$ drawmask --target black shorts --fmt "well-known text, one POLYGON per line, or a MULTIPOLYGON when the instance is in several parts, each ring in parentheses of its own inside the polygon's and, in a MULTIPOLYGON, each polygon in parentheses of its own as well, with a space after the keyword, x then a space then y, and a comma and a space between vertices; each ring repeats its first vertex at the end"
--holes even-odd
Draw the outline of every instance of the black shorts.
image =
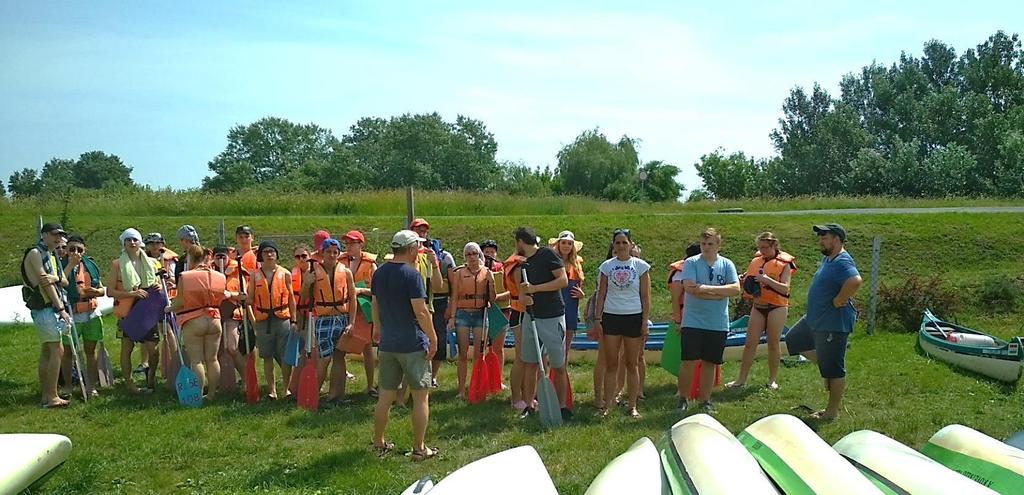
POLYGON ((819 371, 822 378, 844 378, 846 374, 845 365, 845 358, 849 333, 843 332, 829 332, 817 331, 811 328, 805 317, 801 317, 786 335, 787 348, 790 355, 796 355, 803 352, 815 351, 817 358, 819 371))
POLYGON ((642 335, 641 327, 643 322, 641 313, 626 315, 603 313, 601 324, 604 335, 618 336, 630 338, 640 338, 642 335))
POLYGON ((681 361, 694 361, 699 360, 714 364, 720 364, 724 362, 723 356, 728 332, 701 329, 689 327, 682 327, 680 333, 681 361))
POLYGON ((447 337, 448 332, 447 327, 447 320, 445 316, 448 305, 449 297, 435 297, 433 300, 434 311, 433 316, 433 324, 438 343, 436 352, 432 359, 434 361, 447 361, 448 344, 447 337))
MULTIPOLYGON (((158 343, 160 342, 160 338, 159 331, 160 325, 159 323, 151 329, 139 343, 145 343, 149 342, 158 343)), ((127 338, 130 340, 123 332, 123 331, 117 328, 116 335, 119 339, 123 339, 127 338)))
POLYGON ((510 309, 509 320, 509 324, 510 328, 513 327, 517 327, 521 326, 522 322, 523 313, 514 309, 510 309))

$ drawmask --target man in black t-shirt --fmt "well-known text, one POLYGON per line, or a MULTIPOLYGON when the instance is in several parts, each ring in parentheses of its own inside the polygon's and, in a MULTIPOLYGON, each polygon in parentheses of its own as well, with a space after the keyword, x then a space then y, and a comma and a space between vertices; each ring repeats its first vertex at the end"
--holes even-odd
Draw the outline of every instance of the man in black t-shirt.
MULTIPOLYGON (((555 370, 555 386, 564 420, 572 414, 566 406, 568 383, 567 375, 559 371, 565 366, 565 329, 564 304, 560 291, 568 285, 567 275, 560 256, 549 247, 538 247, 539 239, 532 229, 520 226, 515 233, 517 254, 527 257, 525 267, 528 283, 524 281, 520 286, 520 298, 527 311, 523 318, 521 334, 523 338, 521 357, 524 364, 524 397, 531 398, 536 396, 538 368, 541 357, 537 355, 536 347, 533 343, 534 338, 539 338, 543 351, 547 356, 550 367, 555 370), (536 327, 536 337, 533 332, 534 323, 536 327)), ((521 417, 527 417, 534 407, 529 403, 521 417)))

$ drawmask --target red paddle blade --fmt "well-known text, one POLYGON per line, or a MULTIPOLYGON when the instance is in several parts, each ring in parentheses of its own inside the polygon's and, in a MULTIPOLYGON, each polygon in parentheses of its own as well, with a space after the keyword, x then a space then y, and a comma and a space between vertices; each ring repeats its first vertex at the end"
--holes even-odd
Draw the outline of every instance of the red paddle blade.
MULTIPOLYGON (((566 392, 567 396, 566 401, 566 406, 569 410, 573 408, 573 393, 571 384, 571 380, 567 380, 567 388, 566 392)), ((553 386, 556 382, 555 377, 555 370, 550 368, 549 373, 549 379, 553 386)))
POLYGON ((469 387, 469 395, 468 399, 471 404, 475 404, 483 401, 486 397, 489 387, 486 382, 488 377, 482 359, 475 359, 473 365, 469 387))
POLYGON ((243 381, 244 379, 246 402, 249 404, 256 404, 259 399, 259 390, 258 386, 255 362, 255 355, 251 350, 247 356, 246 360, 243 381))
POLYGON ((484 358, 484 362, 489 384, 488 394, 495 395, 501 392, 502 382, 502 373, 501 364, 496 353, 491 348, 484 358))
POLYGON ((307 360, 301 371, 297 401, 299 407, 314 412, 318 411, 320 390, 320 384, 317 373, 317 357, 315 351, 311 358, 307 360))

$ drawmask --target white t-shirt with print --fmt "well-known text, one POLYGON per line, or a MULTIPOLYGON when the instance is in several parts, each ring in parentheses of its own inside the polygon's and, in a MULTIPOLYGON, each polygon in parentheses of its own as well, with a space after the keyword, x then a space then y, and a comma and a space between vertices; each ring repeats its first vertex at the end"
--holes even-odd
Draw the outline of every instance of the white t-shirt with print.
POLYGON ((604 302, 603 311, 607 313, 621 315, 631 315, 641 313, 642 309, 640 297, 640 278, 649 271, 650 265, 640 258, 632 257, 624 261, 614 257, 603 262, 598 271, 607 278, 607 290, 604 302))

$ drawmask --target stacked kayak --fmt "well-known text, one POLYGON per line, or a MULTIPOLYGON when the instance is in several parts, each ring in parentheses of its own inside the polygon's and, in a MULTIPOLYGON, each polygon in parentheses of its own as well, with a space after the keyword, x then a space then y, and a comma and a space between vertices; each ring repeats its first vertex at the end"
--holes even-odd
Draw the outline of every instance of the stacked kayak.
POLYGON ((658 451, 653 442, 647 437, 642 437, 633 444, 626 452, 612 460, 599 474, 586 491, 586 495, 619 494, 626 493, 633 495, 662 495, 665 483, 659 463, 659 456, 658 451))
POLYGON ((521 446, 491 455, 470 463, 450 474, 431 488, 429 479, 420 479, 402 493, 404 494, 457 495, 485 492, 489 495, 520 495, 526 493, 533 495, 558 495, 540 456, 532 446, 521 446), (496 483, 493 481, 507 479, 510 473, 514 474, 514 482, 496 483))
POLYGON ((60 466, 69 456, 72 446, 70 439, 62 435, 50 434, 22 434, 0 434, 0 493, 19 493, 60 466))
POLYGON ((1011 446, 970 428, 960 425, 950 425, 938 431, 922 449, 922 453, 941 464, 1001 494, 1024 494, 1024 451, 1011 446))
POLYGON ((866 430, 849 433, 832 447, 856 467, 884 493, 917 495, 948 493, 963 495, 996 495, 996 492, 950 469, 922 454, 882 434, 866 430))
POLYGON ((699 414, 685 419, 675 424, 662 442, 660 461, 669 490, 663 492, 675 495, 720 494, 740 493, 754 495, 767 494, 774 495, 778 493, 760 468, 757 461, 746 451, 741 443, 723 426, 710 416, 699 414))
POLYGON ((749 426, 737 437, 782 491, 787 494, 806 494, 863 495, 884 493, 841 456, 800 420, 790 415, 779 414, 763 418, 749 426))

